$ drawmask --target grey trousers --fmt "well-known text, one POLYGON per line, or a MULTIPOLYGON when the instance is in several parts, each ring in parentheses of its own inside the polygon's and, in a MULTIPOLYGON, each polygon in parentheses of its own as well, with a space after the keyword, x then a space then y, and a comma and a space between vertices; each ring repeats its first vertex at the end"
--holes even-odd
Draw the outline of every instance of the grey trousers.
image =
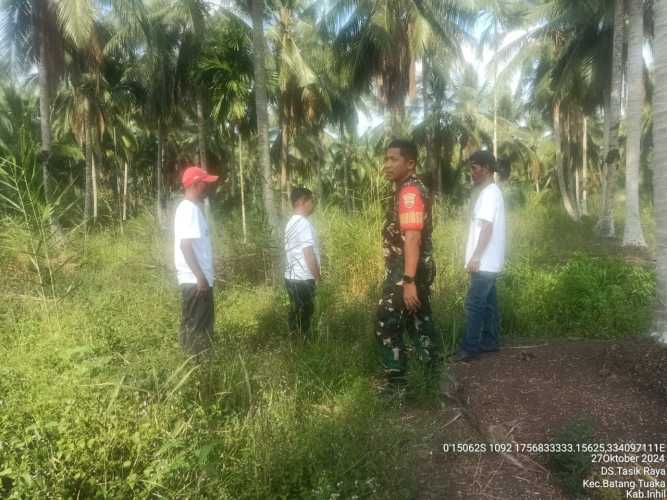
POLYGON ((182 313, 181 325, 179 338, 180 344, 184 351, 190 354, 199 354, 211 348, 214 330, 214 308, 213 287, 209 288, 207 292, 203 292, 197 293, 196 285, 192 284, 180 284, 182 313))

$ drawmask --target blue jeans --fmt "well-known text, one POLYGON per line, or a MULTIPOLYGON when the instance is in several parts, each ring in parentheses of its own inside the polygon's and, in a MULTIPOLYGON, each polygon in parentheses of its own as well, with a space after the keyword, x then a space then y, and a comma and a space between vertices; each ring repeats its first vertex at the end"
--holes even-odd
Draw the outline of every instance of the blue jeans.
POLYGON ((496 292, 496 280, 498 273, 481 272, 471 273, 470 284, 465 302, 466 322, 466 330, 461 345, 461 349, 470 355, 476 356, 482 351, 491 351, 497 349, 500 331, 500 326, 496 292))

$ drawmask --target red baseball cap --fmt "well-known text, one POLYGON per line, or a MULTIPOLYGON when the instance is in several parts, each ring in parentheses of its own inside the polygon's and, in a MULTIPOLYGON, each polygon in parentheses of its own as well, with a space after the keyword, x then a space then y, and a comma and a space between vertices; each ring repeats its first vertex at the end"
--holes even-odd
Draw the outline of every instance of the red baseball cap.
POLYGON ((208 183, 212 183, 217 181, 219 177, 218 176, 210 175, 204 170, 197 166, 189 166, 184 170, 182 177, 182 185, 186 188, 190 187, 194 182, 198 181, 202 181, 208 183))

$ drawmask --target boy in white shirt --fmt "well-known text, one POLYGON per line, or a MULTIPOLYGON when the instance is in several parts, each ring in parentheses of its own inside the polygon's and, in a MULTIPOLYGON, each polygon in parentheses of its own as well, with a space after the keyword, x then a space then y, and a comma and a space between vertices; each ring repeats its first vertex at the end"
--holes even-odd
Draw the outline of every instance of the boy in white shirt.
POLYGON ((466 322, 466 331, 459 351, 455 358, 456 361, 470 361, 477 358, 481 352, 496 352, 499 348, 500 327, 496 293, 496 278, 504 268, 506 241, 506 226, 504 202, 502 192, 494 182, 495 158, 488 151, 476 151, 469 159, 471 175, 478 194, 473 203, 465 255, 465 267, 470 275, 470 284, 465 302, 466 322))
POLYGON ((189 166, 182 175, 182 184, 185 190, 185 196, 176 209, 174 220, 174 255, 177 278, 181 293, 182 319, 179 340, 183 349, 190 354, 200 354, 211 347, 214 321, 214 309, 213 292, 214 276, 213 255, 208 226, 203 207, 210 185, 218 180, 218 176, 209 175, 206 171, 196 166, 189 166))
POLYGON ((290 299, 290 310, 288 320, 290 332, 307 336, 310 330, 311 320, 314 308, 316 285, 320 278, 320 252, 315 230, 308 218, 314 211, 314 204, 313 193, 304 187, 294 188, 291 194, 291 200, 293 208, 293 214, 286 225, 284 238, 286 258, 286 266, 284 275, 286 288, 290 299))

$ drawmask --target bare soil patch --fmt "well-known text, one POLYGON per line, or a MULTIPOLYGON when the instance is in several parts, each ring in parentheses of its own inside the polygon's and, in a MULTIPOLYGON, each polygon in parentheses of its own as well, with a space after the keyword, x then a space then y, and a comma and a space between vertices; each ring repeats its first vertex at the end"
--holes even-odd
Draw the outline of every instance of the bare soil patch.
POLYGON ((557 485, 548 467, 546 454, 522 452, 503 454, 490 452, 444 453, 442 443, 510 443, 529 444, 548 443, 560 429, 576 420, 585 419, 593 425, 595 443, 667 443, 667 383, 665 374, 667 351, 650 340, 637 338, 618 341, 531 341, 507 347, 500 352, 483 355, 480 360, 465 364, 450 365, 443 384, 445 399, 440 409, 405 409, 405 423, 421 429, 421 441, 415 444, 419 458, 418 477, 421 499, 560 499, 568 497, 557 485))

